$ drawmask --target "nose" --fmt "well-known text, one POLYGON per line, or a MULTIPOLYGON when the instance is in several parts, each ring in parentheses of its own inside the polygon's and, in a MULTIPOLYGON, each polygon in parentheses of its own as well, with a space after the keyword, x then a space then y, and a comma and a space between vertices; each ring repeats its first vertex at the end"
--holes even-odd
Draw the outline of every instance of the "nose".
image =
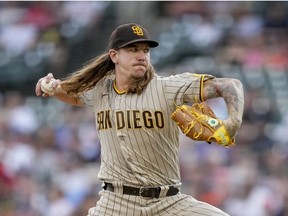
POLYGON ((137 60, 140 61, 145 61, 147 58, 147 53, 145 53, 145 52, 141 50, 141 51, 138 52, 137 60))

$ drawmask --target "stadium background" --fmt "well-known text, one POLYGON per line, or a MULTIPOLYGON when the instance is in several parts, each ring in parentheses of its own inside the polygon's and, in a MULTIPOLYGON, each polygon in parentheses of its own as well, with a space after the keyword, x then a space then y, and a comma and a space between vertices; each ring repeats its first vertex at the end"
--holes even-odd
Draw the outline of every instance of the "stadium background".
MULTIPOLYGON (((147 27, 153 37, 160 42, 160 46, 151 52, 152 61, 159 75, 168 75, 187 71, 213 74, 219 77, 235 77, 240 79, 245 87, 245 112, 242 126, 237 136, 237 146, 230 149, 204 143, 196 143, 182 136, 180 149, 181 171, 183 186, 182 191, 221 208, 234 216, 288 216, 288 117, 287 113, 288 103, 288 2, 246 2, 196 1, 186 2, 170 1, 166 2, 146 1, 129 2, 105 1, 21 2, 1 1, 0 6, 0 216, 75 216, 86 215, 88 208, 95 204, 101 184, 97 179, 100 147, 95 130, 94 118, 87 110, 71 107, 52 99, 36 98, 34 92, 35 84, 39 78, 52 71, 56 78, 62 78, 81 66, 84 62, 103 52, 106 48, 110 31, 119 24, 127 22, 136 22, 147 27)), ((217 114, 224 117, 223 101, 217 100, 211 102, 217 114)))

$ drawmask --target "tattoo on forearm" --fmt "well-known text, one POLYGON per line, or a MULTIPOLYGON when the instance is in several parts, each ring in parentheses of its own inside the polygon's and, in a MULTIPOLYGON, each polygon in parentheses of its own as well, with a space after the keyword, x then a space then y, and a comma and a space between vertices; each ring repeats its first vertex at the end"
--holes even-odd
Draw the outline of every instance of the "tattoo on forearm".
POLYGON ((210 98, 222 97, 225 101, 227 106, 228 114, 229 115, 227 120, 225 120, 226 126, 229 134, 234 137, 236 134, 241 125, 242 121, 244 106, 244 95, 242 85, 240 81, 235 79, 228 79, 222 78, 224 79, 216 79, 212 81, 210 86, 209 84, 205 90, 205 94, 208 100, 210 98))

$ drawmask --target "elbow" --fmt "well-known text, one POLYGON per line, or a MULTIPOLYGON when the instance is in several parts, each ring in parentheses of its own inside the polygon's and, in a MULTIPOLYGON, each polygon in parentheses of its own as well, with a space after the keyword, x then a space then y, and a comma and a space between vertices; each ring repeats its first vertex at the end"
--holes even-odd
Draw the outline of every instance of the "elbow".
POLYGON ((241 81, 238 79, 233 78, 229 81, 232 81, 230 83, 237 87, 239 89, 243 89, 243 85, 241 81))

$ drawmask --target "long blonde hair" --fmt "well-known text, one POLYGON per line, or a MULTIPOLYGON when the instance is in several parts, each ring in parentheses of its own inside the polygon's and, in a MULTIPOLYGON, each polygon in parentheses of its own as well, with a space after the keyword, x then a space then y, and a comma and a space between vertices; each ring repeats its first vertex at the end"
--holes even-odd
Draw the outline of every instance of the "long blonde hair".
MULTIPOLYGON (((89 61, 80 69, 63 79, 61 83, 61 88, 69 94, 78 95, 78 94, 91 89, 103 78, 107 75, 113 73, 115 66, 108 53, 103 54, 89 61)), ((155 71, 151 63, 148 67, 144 77, 137 79, 132 80, 129 84, 127 91, 127 93, 135 93, 140 94, 145 88, 155 75, 155 71)))

